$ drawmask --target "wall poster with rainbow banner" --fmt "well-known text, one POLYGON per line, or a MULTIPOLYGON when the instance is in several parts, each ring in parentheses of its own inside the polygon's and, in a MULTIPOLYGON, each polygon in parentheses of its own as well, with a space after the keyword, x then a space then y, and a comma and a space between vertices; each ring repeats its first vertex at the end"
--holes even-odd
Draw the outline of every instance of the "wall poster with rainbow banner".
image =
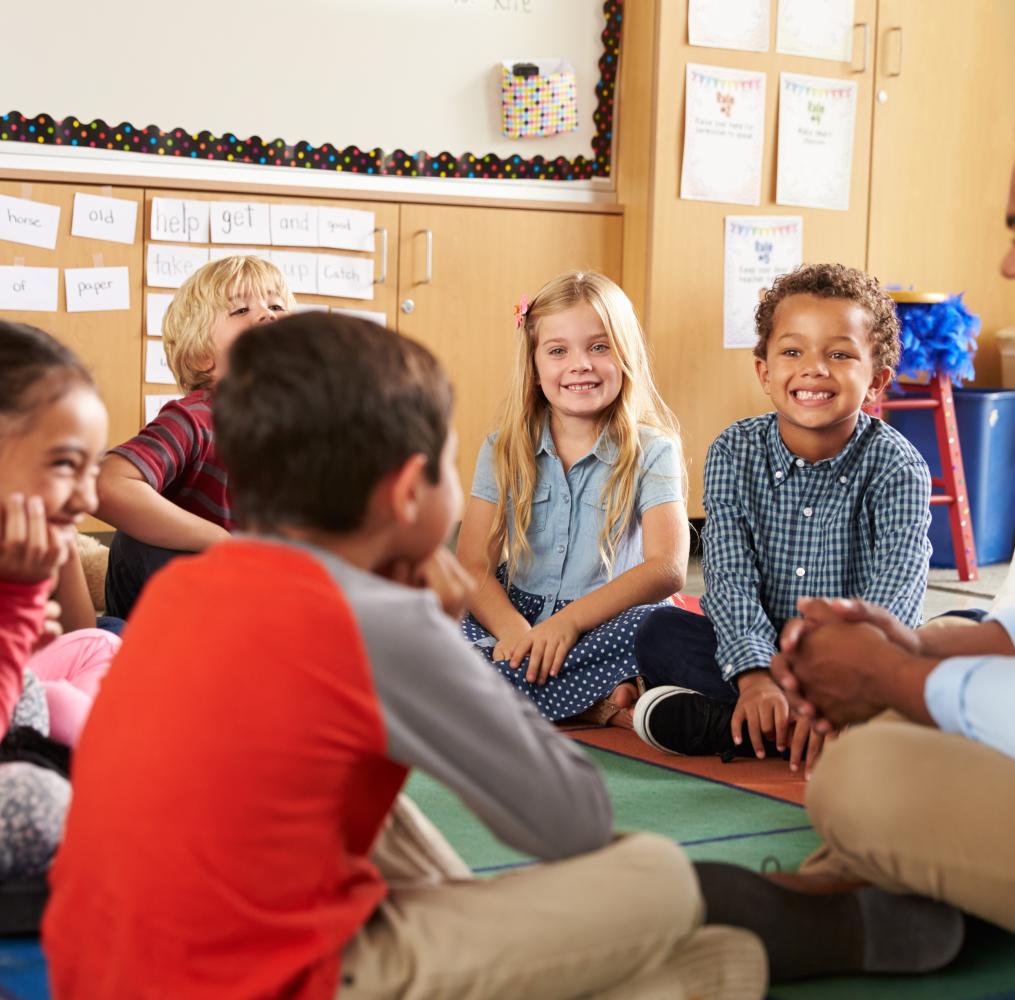
POLYGON ((802 243, 803 219, 799 216, 726 216, 725 221, 725 249, 723 335, 725 348, 753 347, 756 341, 754 315, 760 296, 778 276, 793 270, 802 263, 802 243))
POLYGON ((780 78, 777 183, 777 204, 847 211, 849 204, 857 96, 857 83, 845 80, 781 73, 780 78))
POLYGON ((686 93, 684 143, 680 196, 685 199, 760 205, 765 103, 766 73, 688 63, 686 70, 686 93))

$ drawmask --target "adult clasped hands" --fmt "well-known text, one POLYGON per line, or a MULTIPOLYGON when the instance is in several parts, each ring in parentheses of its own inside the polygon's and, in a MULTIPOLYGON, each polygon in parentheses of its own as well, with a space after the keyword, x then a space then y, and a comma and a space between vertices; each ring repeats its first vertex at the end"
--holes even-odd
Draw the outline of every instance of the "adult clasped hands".
POLYGON ((781 632, 780 649, 771 662, 771 674, 784 690, 792 711, 799 717, 809 720, 818 732, 827 734, 855 722, 865 721, 888 708, 897 709, 915 721, 930 722, 923 696, 924 682, 938 660, 925 655, 920 633, 903 625, 888 610, 857 599, 801 598, 797 606, 802 616, 788 621, 781 632))

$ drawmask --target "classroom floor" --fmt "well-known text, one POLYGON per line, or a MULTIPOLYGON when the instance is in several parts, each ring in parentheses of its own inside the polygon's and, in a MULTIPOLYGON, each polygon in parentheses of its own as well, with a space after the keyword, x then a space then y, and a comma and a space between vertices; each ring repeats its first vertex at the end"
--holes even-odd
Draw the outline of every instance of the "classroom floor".
MULTIPOLYGON (((569 732, 601 767, 612 799, 618 829, 646 829, 678 841, 693 859, 729 861, 760 869, 765 859, 775 859, 783 870, 793 870, 818 843, 803 806, 804 781, 790 776, 785 762, 740 760, 724 765, 716 759, 675 758, 654 751, 631 733, 613 729, 578 728, 569 732)), ((933 976, 819 980, 770 989, 769 1000, 1007 1000, 1015 1000, 1015 937, 979 921, 969 921, 966 943, 957 961, 942 973, 933 976)), ((413 774, 407 790, 474 870, 484 877, 533 862, 499 843, 447 789, 422 774, 413 774)), ((44 960, 35 939, 7 940, 0 944, 0 1000, 49 1000, 44 960)), ((1006 577, 1008 564, 981 567, 979 582, 959 583, 953 570, 933 570, 925 604, 926 618, 951 608, 987 607, 1006 577)), ((692 559, 686 593, 702 593, 700 562, 692 559)))
MULTIPOLYGON (((729 764, 667 757, 642 744, 633 734, 614 730, 583 730, 570 734, 585 745, 602 770, 614 805, 617 829, 646 829, 678 841, 693 859, 727 861, 760 869, 766 859, 775 858, 783 870, 793 870, 819 842, 801 805, 803 781, 790 778, 785 762, 740 760, 729 764)), ((981 922, 969 922, 966 943, 957 961, 941 974, 919 977, 837 978, 770 988, 769 1000, 998 1000, 1015 997, 1015 937, 981 922)), ((450 792, 424 775, 414 774, 407 790, 478 874, 493 874, 530 862, 502 845, 483 828, 450 792)))

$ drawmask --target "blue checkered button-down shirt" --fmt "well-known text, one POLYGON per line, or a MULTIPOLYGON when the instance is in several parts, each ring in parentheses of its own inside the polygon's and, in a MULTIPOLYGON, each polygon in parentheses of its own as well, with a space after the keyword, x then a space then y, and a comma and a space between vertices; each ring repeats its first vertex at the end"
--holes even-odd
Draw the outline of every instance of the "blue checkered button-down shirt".
POLYGON ((919 623, 931 548, 928 540, 930 481, 928 467, 916 449, 892 427, 861 412, 855 432, 838 455, 812 464, 792 454, 781 440, 776 413, 740 420, 724 431, 709 449, 704 470, 705 527, 703 565, 706 592, 701 606, 714 625, 718 643, 717 658, 726 681, 746 670, 769 666, 783 624, 797 613, 796 602, 802 596, 859 597, 887 608, 909 627, 919 623))

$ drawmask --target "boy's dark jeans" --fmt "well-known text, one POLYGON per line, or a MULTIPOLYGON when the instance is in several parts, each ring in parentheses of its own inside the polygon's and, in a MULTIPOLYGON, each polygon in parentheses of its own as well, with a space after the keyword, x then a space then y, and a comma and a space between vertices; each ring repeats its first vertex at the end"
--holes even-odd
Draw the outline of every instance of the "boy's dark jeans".
POLYGON ((105 586, 106 615, 118 618, 127 619, 148 578, 175 557, 194 554, 148 545, 120 531, 116 531, 111 543, 105 586))
POLYGON ((649 688, 664 685, 674 685, 696 691, 712 699, 725 703, 734 703, 738 697, 738 688, 722 679, 719 665, 716 660, 717 644, 713 626, 708 618, 673 606, 658 609, 643 620, 636 633, 634 643, 635 656, 639 671, 649 688))

